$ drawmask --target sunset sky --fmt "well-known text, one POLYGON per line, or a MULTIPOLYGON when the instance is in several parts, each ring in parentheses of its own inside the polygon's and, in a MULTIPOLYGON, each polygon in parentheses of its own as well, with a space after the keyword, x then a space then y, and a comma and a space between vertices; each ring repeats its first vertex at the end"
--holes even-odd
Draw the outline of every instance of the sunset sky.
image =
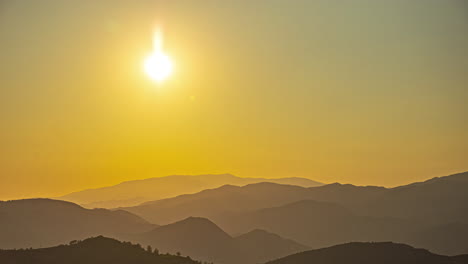
POLYGON ((122 181, 177 174, 231 173, 243 177, 307 177, 317 181, 392 186, 468 170, 468 4, 463 0, 403 0, 387 1, 365 0, 350 1, 328 0, 165 0, 76 0, 0 0, 0 199, 44 196, 51 197, 82 189, 116 184, 122 181), (143 62, 153 47, 153 36, 157 26, 163 29, 165 50, 174 62, 174 73, 166 80, 157 84, 144 73, 143 62))

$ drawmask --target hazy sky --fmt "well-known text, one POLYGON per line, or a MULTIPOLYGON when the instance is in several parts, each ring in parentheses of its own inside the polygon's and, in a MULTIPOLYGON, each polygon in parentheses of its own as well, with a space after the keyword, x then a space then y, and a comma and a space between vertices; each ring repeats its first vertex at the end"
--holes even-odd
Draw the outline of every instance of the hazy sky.
POLYGON ((128 180, 173 174, 232 173, 241 176, 282 177, 296 176, 307 177, 320 181, 392 186, 468 170, 468 4, 463 0, 364 0, 348 1, 320 0, 168 0, 164 1, 120 0, 40 0, 0 0, 0 199, 40 196, 54 196, 85 188, 103 186, 128 180), (157 24, 164 26, 166 49, 175 62, 176 70, 171 79, 161 85, 154 84, 142 71, 143 58, 151 51, 153 30, 157 24))

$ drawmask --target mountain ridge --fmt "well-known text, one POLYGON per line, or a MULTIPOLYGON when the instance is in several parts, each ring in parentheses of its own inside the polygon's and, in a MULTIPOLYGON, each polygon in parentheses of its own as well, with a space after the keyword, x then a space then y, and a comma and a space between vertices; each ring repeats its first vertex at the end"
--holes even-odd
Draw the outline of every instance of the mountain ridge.
POLYGON ((238 263, 251 264, 263 262, 283 256, 309 249, 309 248, 289 239, 285 239, 273 233, 262 230, 254 230, 240 236, 232 237, 214 223, 208 219, 199 217, 189 217, 189 218, 167 225, 155 228, 151 231, 129 237, 130 240, 157 248, 162 252, 166 252, 173 253, 180 252, 200 260, 212 262, 219 264, 234 264, 238 263))
POLYGON ((354 264, 372 264, 376 263, 387 264, 466 264, 465 256, 450 257, 434 254, 427 250, 415 248, 405 244, 394 243, 390 242, 353 242, 344 244, 313 250, 303 252, 291 255, 283 258, 268 262, 265 264, 307 264, 311 263, 332 264, 341 264, 345 263, 354 264))
POLYGON ((64 263, 77 264, 100 264, 104 263, 123 264, 131 264, 135 263, 146 264, 199 264, 201 263, 186 257, 156 254, 142 248, 141 246, 132 244, 128 242, 121 242, 117 240, 101 236, 97 236, 80 241, 75 240, 66 245, 61 245, 48 248, 32 249, 10 250, 0 250, 0 263, 5 264, 60 264, 64 263))
MULTIPOLYGON (((468 240, 457 234, 468 233, 468 217, 468 173, 466 172, 432 179, 422 184, 412 184, 406 188, 399 187, 389 188, 370 186, 357 186, 338 183, 309 188, 271 183, 258 183, 239 187, 225 186, 196 193, 146 203, 141 206, 122 208, 157 224, 164 224, 178 221, 189 216, 205 217, 214 221, 230 234, 239 234, 255 228, 264 229, 315 248, 352 241, 353 236, 342 236, 350 232, 347 228, 339 235, 346 240, 331 240, 324 244, 313 242, 307 237, 288 236, 288 232, 280 232, 275 229, 269 229, 262 225, 243 225, 244 221, 231 221, 237 217, 268 208, 275 208, 305 200, 338 205, 355 215, 349 216, 353 223, 361 227, 362 234, 355 234, 362 239, 392 240, 427 247, 437 253, 449 255, 465 253, 467 249, 462 246, 468 240), (445 245, 438 242, 451 236, 457 240, 445 245), (454 226, 449 223, 460 222, 461 224, 454 226)), ((325 216, 318 213, 314 216, 309 218, 324 225, 331 223, 326 221, 325 216), (323 222, 317 221, 322 218, 323 222)), ((292 230, 296 221, 290 216, 290 224, 285 226, 292 230)), ((314 230, 314 228, 303 226, 303 228, 314 230)), ((303 236, 304 232, 294 233, 303 236)), ((337 228, 329 226, 333 231, 337 228)), ((295 211, 299 218, 300 212, 295 211)))
POLYGON ((115 185, 79 191, 55 198, 76 203, 88 208, 102 207, 103 208, 112 208, 137 205, 149 201, 173 197, 183 194, 194 193, 207 189, 211 189, 230 184, 240 186, 261 182, 271 182, 292 185, 298 185, 306 187, 319 186, 323 184, 306 178, 294 177, 269 179, 265 178, 244 178, 235 176, 231 174, 207 174, 205 175, 174 175, 129 181, 122 182, 115 185))
POLYGON ((117 236, 121 234, 137 232, 144 232, 157 226, 149 223, 145 220, 127 211, 120 210, 114 211, 103 209, 87 209, 75 204, 69 202, 49 199, 24 199, 22 200, 16 200, 0 202, 0 234, 0 248, 38 247, 53 246, 67 242, 71 240, 83 239, 89 237, 98 235, 117 236))

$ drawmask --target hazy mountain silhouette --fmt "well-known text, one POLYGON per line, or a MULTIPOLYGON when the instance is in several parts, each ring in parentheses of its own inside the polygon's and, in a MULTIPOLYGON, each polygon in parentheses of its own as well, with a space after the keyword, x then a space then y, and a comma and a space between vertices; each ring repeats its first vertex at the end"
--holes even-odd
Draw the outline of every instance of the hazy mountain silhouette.
POLYGON ((121 208, 141 216, 151 222, 161 224, 166 224, 181 220, 191 216, 197 216, 210 218, 214 218, 219 215, 228 212, 240 212, 275 206, 301 200, 308 196, 309 190, 303 187, 270 183, 258 183, 241 187, 229 185, 227 185, 214 189, 205 190, 195 194, 178 196, 178 197, 149 202, 133 207, 121 208))
POLYGON ((298 253, 284 258, 269 262, 266 264, 307 264, 311 263, 330 264, 341 264, 345 263, 354 264, 373 264, 377 263, 382 264, 461 264, 468 263, 465 256, 452 257, 437 255, 423 249, 417 249, 407 245, 387 242, 379 243, 352 243, 334 246, 332 247, 298 253))
POLYGON ((152 222, 164 224, 180 220, 190 216, 212 217, 224 212, 237 212, 264 208, 282 205, 296 201, 305 200, 312 200, 340 204, 363 215, 376 216, 386 216, 400 218, 413 218, 435 223, 464 222, 468 221, 468 172, 432 179, 428 181, 389 189, 381 187, 367 186, 358 186, 337 183, 316 187, 305 188, 298 186, 292 186, 269 183, 258 183, 240 187, 227 185, 215 189, 205 190, 198 193, 144 203, 138 206, 129 207, 124 209, 137 214, 152 222))
POLYGON ((236 244, 240 250, 240 256, 244 256, 244 260, 239 263, 262 263, 269 260, 275 259, 292 254, 296 252, 301 252, 309 249, 309 248, 294 241, 293 240, 285 239, 276 234, 271 233, 260 229, 257 229, 245 234, 235 237, 236 244))
POLYGON ((236 215, 229 215, 219 218, 220 225, 227 230, 233 233, 244 232, 253 228, 261 228, 287 238, 291 238, 300 243, 316 248, 338 244, 351 241, 379 241, 400 240, 405 231, 410 230, 411 225, 398 219, 369 217, 357 215, 342 206, 330 203, 318 202, 310 200, 303 200, 278 207, 268 208, 236 215))
POLYGON ((83 240, 85 241, 74 242, 69 245, 65 245, 49 248, 21 250, 0 250, 0 263, 5 264, 61 264, 65 263, 72 264, 102 264, 106 263, 119 264, 190 264, 201 263, 185 257, 157 254, 148 251, 137 245, 133 245, 127 242, 120 242, 113 239, 102 237, 96 237, 83 240))
POLYGON ((208 219, 202 218, 191 217, 184 220, 164 226, 159 227, 149 232, 140 235, 132 236, 131 239, 145 245, 150 245, 158 249, 162 252, 171 252, 169 253, 181 252, 194 258, 221 264, 227 264, 244 263, 246 264, 263 262, 294 253, 309 249, 308 248, 293 241, 284 239, 277 235, 272 234, 265 231, 256 230, 244 235, 234 238, 229 235, 208 219))
POLYGON ((323 184, 309 179, 296 177, 275 179, 255 178, 243 178, 228 174, 210 175, 176 175, 124 182, 117 185, 95 189, 91 189, 73 193, 57 198, 58 199, 77 203, 89 208, 112 208, 137 205, 144 202, 167 198, 190 193, 195 193, 207 189, 216 188, 225 185, 234 185, 241 186, 254 183, 265 182, 270 182, 291 185, 296 185, 306 187, 319 186, 323 184))
POLYGON ((446 224, 438 225, 420 229, 410 234, 405 242, 416 245, 423 248, 433 249, 446 255, 455 255, 468 253, 468 223, 455 222, 446 224))
POLYGON ((125 211, 112 211, 104 209, 85 209, 75 204, 68 202, 46 199, 29 199, 4 202, 0 202, 0 248, 20 248, 53 246, 77 239, 83 239, 92 236, 102 235, 111 236, 116 236, 120 234, 142 232, 152 229, 155 225, 150 224, 141 218, 125 211))
MULTIPOLYGON (((468 233, 467 225, 468 221, 468 172, 449 176, 437 178, 424 182, 389 189, 380 187, 344 185, 338 183, 308 188, 270 183, 260 183, 239 187, 230 185, 193 194, 155 201, 124 209, 141 216, 155 223, 165 224, 193 216, 206 217, 215 221, 225 230, 233 234, 257 228, 261 228, 316 248, 341 243, 359 240, 364 241, 386 241, 393 240, 427 248, 439 254, 457 254, 468 253, 463 246, 468 244, 468 236, 461 235, 468 233), (324 206, 297 208, 292 214, 289 207, 280 209, 285 211, 278 213, 278 217, 266 217, 267 223, 258 220, 259 210, 270 208, 277 210, 282 206, 303 200, 313 200, 317 202, 328 203, 328 210, 324 206), (344 215, 339 217, 328 217, 336 212, 330 209, 338 206, 344 215), (305 222, 302 230, 294 223, 303 221, 305 215, 310 219, 308 227, 305 222), (281 226, 281 230, 269 228, 278 224, 280 218, 286 222, 281 226), (320 230, 324 225, 330 229, 328 234, 319 234, 320 230), (442 243, 446 239, 448 243, 442 243), (287 233, 285 229, 290 229, 287 233)), ((311 202, 306 203, 311 206, 311 202)))
POLYGON ((208 219, 191 217, 182 221, 160 227, 136 237, 132 237, 140 243, 146 245, 150 245, 158 249, 162 252, 168 252, 172 253, 179 252, 201 260, 213 262, 216 260, 222 262, 228 261, 235 256, 230 250, 231 248, 232 238, 226 233, 208 219))
POLYGON ((360 205, 360 210, 369 214, 381 216, 389 216, 405 218, 412 218, 427 222, 445 224, 447 221, 468 223, 468 171, 450 176, 434 178, 424 182, 415 183, 390 189, 379 196, 360 205))

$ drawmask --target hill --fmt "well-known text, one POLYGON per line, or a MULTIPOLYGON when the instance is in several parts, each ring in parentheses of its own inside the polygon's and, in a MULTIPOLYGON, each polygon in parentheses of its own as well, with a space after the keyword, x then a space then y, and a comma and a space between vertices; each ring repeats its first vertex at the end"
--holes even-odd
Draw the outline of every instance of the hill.
POLYGON ((243 178, 228 174, 210 174, 208 175, 176 175, 124 182, 117 185, 95 189, 91 189, 73 193, 57 198, 58 199, 76 203, 88 208, 110 208, 134 206, 144 202, 173 197, 184 194, 195 193, 207 189, 216 188, 225 185, 231 185, 242 186, 255 183, 264 182, 268 182, 291 185, 296 185, 306 187, 319 186, 323 184, 309 179, 293 177, 293 178, 268 179, 264 178, 243 178))
POLYGON ((77 239, 82 239, 93 236, 102 235, 118 237, 121 234, 142 232, 150 230, 155 227, 141 218, 128 212, 119 210, 113 211, 102 209, 96 209, 92 210, 83 208, 78 205, 68 202, 45 199, 29 199, 4 202, 0 202, 0 248, 18 248, 41 247, 53 246, 77 239))
POLYGON ((206 217, 215 221, 230 234, 237 234, 257 228, 264 229, 315 248, 353 241, 396 241, 426 248, 436 253, 450 255, 468 253, 464 245, 468 244, 468 219, 468 172, 454 175, 436 178, 427 181, 394 188, 388 188, 369 186, 358 186, 337 183, 321 186, 308 188, 270 183, 258 183, 241 187, 229 185, 193 194, 150 202, 134 207, 122 208, 152 222, 163 224, 181 220, 190 216, 206 217), (323 206, 306 209, 301 213, 298 207, 294 213, 280 213, 278 217, 270 217, 268 225, 260 222, 253 215, 261 215, 260 210, 280 207, 293 203, 306 200, 336 205, 347 212, 348 222, 340 221, 339 217, 332 221, 327 213, 322 213, 323 206), (306 226, 306 222, 302 227, 311 232, 320 231, 320 225, 328 227, 333 232, 316 236, 308 236, 306 232, 297 229, 294 223, 303 221, 305 214, 309 214, 308 218, 313 225, 306 226), (282 219, 290 224, 281 225, 282 231, 270 228, 282 219), (354 223, 358 229, 348 223, 354 223))
POLYGON ((411 218, 426 222, 430 221, 434 224, 446 224, 448 221, 453 222, 463 222, 468 223, 468 172, 442 177, 434 178, 424 182, 415 183, 390 189, 381 195, 360 205, 359 208, 362 212, 378 216, 389 216, 405 218, 411 218))
POLYGON ((307 264, 311 263, 332 264, 372 264, 376 263, 385 264, 461 264, 466 263, 462 257, 452 257, 437 255, 423 249, 418 249, 402 244, 398 244, 387 242, 379 243, 352 243, 340 245, 322 249, 307 251, 266 263, 269 264, 307 264))
POLYGON ((69 245, 65 245, 49 248, 22 250, 0 250, 0 263, 5 264, 60 264, 64 263, 75 264, 100 264, 104 263, 121 264, 132 264, 136 263, 143 264, 193 264, 200 263, 189 258, 170 255, 161 255, 146 251, 138 245, 133 245, 127 242, 120 242, 113 239, 102 237, 96 237, 83 240, 85 241, 74 242, 69 245))
POLYGON ((235 243, 240 250, 240 255, 243 256, 243 261, 238 263, 262 263, 269 260, 275 259, 292 254, 294 252, 301 252, 309 249, 309 248, 292 240, 282 238, 278 235, 260 229, 256 229, 247 233, 234 238, 235 239, 235 243))
POLYGON ((309 190, 303 187, 270 183, 259 183, 247 185, 242 187, 237 186, 227 185, 214 189, 205 190, 195 194, 183 195, 177 197, 150 202, 138 206, 122 208, 122 209, 141 216, 151 222, 161 224, 165 224, 181 220, 191 216, 205 217, 210 219, 222 214, 229 212, 241 212, 285 204, 295 201, 301 200, 308 196, 309 190))
POLYGON ((272 234, 265 231, 257 230, 241 236, 234 238, 227 234, 215 224, 207 219, 191 217, 184 220, 164 226, 159 227, 149 232, 131 237, 131 240, 157 248, 162 252, 168 252, 173 253, 180 252, 200 260, 213 262, 219 264, 234 264, 238 263, 251 264, 268 261, 283 256, 309 249, 293 241, 284 239, 277 235, 272 234))
POLYGON ((145 245, 149 245, 160 250, 160 252, 166 252, 173 253, 180 252, 185 255, 189 255, 197 259, 213 262, 218 261, 224 262, 233 257, 235 252, 231 252, 231 248, 232 238, 208 219, 191 217, 182 221, 160 227, 146 233, 136 236, 133 240, 145 245))
POLYGON ((263 209, 235 215, 227 215, 219 218, 220 225, 231 233, 237 233, 256 228, 260 228, 274 233, 286 238, 290 238, 312 248, 318 248, 353 241, 397 241, 401 239, 406 230, 411 230, 412 225, 398 219, 368 217, 358 215, 340 205, 309 200, 304 200, 277 207, 263 209))

